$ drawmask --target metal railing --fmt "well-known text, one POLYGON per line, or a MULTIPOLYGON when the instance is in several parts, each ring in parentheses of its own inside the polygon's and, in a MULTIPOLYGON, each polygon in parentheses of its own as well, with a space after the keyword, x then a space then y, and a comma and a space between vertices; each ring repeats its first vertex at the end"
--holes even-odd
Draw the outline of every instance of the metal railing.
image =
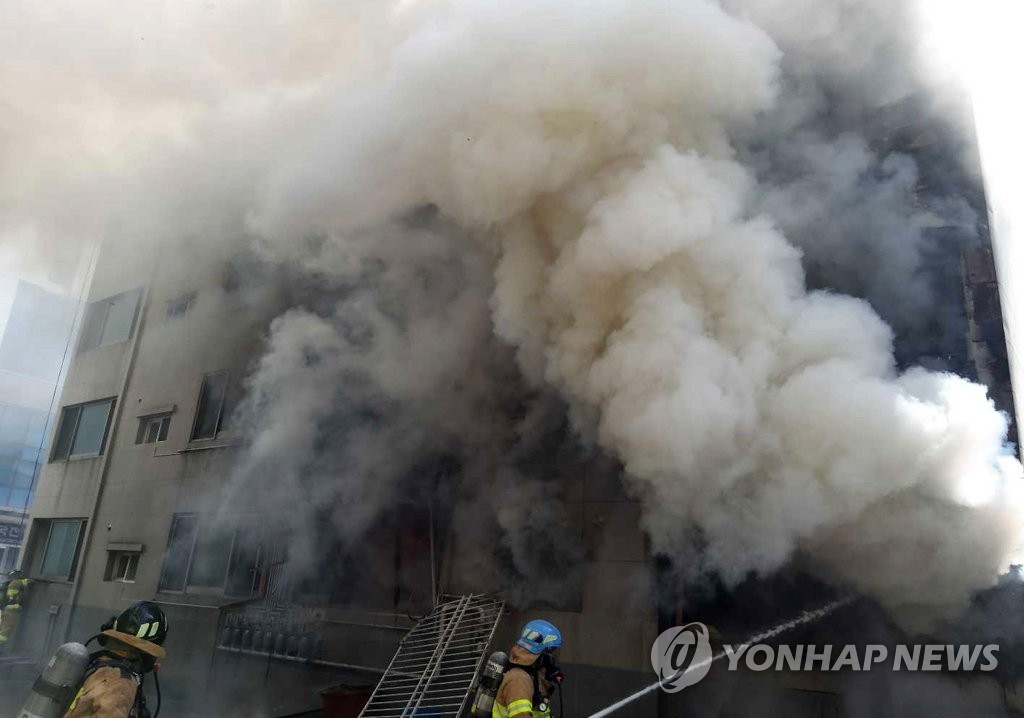
POLYGON ((486 655, 504 608, 504 602, 487 595, 467 595, 442 603, 420 621, 403 639, 385 673, 362 712, 359 718, 458 718, 466 708, 475 687, 478 668, 486 655))

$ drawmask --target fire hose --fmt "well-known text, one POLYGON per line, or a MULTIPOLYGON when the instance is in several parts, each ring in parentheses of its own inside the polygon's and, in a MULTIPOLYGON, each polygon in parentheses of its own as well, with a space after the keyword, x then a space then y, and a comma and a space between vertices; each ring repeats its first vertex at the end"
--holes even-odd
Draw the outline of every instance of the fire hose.
MULTIPOLYGON (((742 645, 748 645, 765 641, 800 626, 820 620, 834 611, 850 604, 856 600, 857 596, 849 596, 830 603, 817 610, 805 612, 796 618, 779 624, 772 628, 748 638, 742 645)), ((681 669, 674 674, 659 680, 644 688, 590 715, 589 718, 603 718, 610 715, 650 693, 686 674, 704 667, 727 656, 726 651, 720 651, 709 658, 689 665, 681 669)))

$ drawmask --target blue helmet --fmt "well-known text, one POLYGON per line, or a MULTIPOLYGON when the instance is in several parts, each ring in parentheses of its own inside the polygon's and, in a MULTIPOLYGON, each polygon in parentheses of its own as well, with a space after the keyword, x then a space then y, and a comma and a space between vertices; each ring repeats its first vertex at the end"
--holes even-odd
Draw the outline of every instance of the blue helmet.
POLYGON ((548 621, 539 619, 528 622, 522 629, 517 645, 536 655, 550 649, 560 648, 562 644, 562 637, 558 628, 548 621))

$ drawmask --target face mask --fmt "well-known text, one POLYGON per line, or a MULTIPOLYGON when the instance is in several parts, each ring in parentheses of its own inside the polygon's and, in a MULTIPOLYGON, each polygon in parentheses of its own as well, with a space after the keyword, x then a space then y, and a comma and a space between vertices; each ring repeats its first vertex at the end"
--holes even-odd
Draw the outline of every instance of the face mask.
POLYGON ((560 685, 564 679, 564 674, 557 662, 553 654, 549 653, 545 653, 541 655, 540 666, 545 669, 546 680, 556 685, 560 685))

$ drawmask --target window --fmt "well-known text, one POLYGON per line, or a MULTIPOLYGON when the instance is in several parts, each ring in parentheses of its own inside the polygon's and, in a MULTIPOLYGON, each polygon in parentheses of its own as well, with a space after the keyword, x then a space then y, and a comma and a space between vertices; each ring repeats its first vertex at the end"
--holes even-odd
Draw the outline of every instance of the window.
POLYGON ((197 295, 195 291, 175 298, 167 302, 166 321, 172 321, 184 317, 193 305, 197 295))
POLYGON ((229 597, 248 598, 257 592, 263 552, 262 540, 262 522, 254 519, 240 525, 235 532, 229 560, 225 585, 225 595, 229 597))
POLYGON ((168 435, 171 418, 170 414, 149 416, 140 418, 136 440, 135 444, 147 444, 165 441, 168 435))
POLYGON ((166 591, 184 591, 197 535, 199 523, 198 515, 176 514, 173 519, 168 542, 168 547, 159 584, 159 590, 166 591))
POLYGON ((195 420, 191 437, 192 440, 214 438, 221 428, 228 377, 228 372, 219 372, 205 375, 201 387, 195 420))
POLYGON ((244 250, 234 254, 224 266, 221 285, 226 295, 237 295, 247 288, 259 286, 267 277, 266 265, 254 250, 244 250))
POLYGON ((188 586, 213 588, 222 587, 225 581, 229 557, 232 547, 233 531, 218 522, 209 521, 200 531, 188 577, 188 586))
POLYGON ((83 532, 84 521, 79 519, 71 520, 49 520, 49 528, 40 568, 40 575, 67 580, 71 580, 76 564, 77 556, 83 532))
POLYGON ((262 518, 250 517, 245 521, 234 525, 219 518, 200 525, 199 517, 192 514, 179 514, 174 517, 159 587, 160 591, 185 591, 186 586, 204 589, 222 589, 225 596, 243 598, 253 596, 258 587, 263 549, 261 540, 262 518))
POLYGON ((90 304, 83 324, 81 341, 79 351, 83 352, 99 347, 129 339, 134 329, 141 290, 135 289, 90 304))
POLYGON ((107 565, 104 576, 104 581, 111 581, 127 583, 134 583, 140 556, 139 552, 117 551, 109 551, 107 565))
POLYGON ((103 453, 114 402, 113 398, 101 401, 66 407, 64 408, 56 436, 51 461, 58 461, 77 456, 96 456, 103 453))

